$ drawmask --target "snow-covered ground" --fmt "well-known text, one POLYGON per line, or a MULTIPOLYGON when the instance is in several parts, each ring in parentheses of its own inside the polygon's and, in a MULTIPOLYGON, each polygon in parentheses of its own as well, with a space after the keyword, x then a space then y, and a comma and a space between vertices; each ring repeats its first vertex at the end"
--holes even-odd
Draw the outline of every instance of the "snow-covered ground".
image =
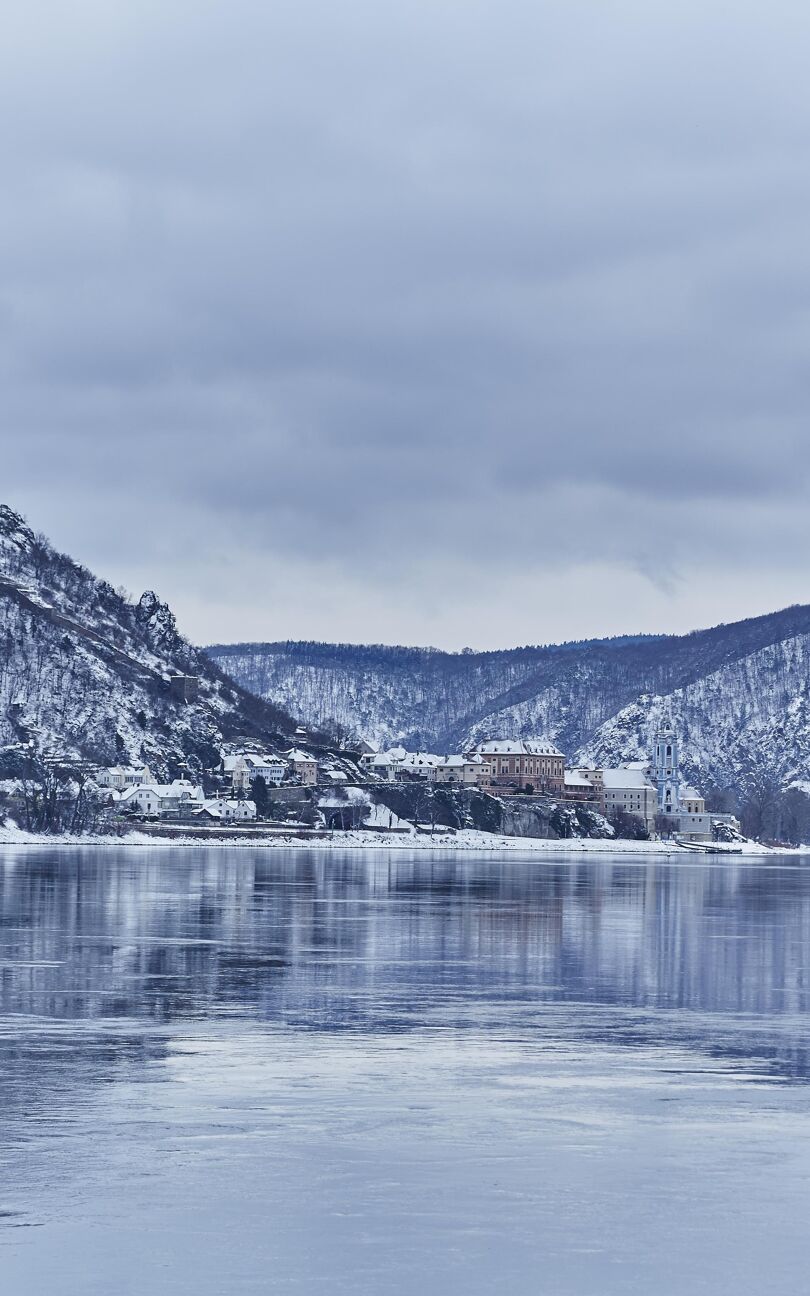
MULTIPOLYGON (((363 829, 336 832, 328 837, 307 839, 292 836, 274 835, 265 839, 237 834, 209 839, 193 838, 157 838, 136 830, 120 838, 106 835, 58 836, 28 833, 12 824, 0 828, 0 845, 65 847, 70 846, 184 847, 237 846, 255 849, 292 849, 326 851, 360 849, 501 852, 529 854, 623 854, 639 856, 696 857, 694 853, 669 842, 640 842, 610 839, 563 839, 553 840, 503 836, 472 830, 432 836, 428 833, 387 834, 363 829)), ((771 856, 798 853, 790 850, 768 847, 755 842, 747 842, 742 850, 745 855, 771 856)), ((718 846, 718 852, 738 855, 734 848, 718 846)))

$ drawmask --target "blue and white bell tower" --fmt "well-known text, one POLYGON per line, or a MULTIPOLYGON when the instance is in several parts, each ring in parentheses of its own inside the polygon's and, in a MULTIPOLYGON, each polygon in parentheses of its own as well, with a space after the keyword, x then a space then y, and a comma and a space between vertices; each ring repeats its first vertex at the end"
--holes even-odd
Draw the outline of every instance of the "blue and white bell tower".
POLYGON ((680 782, 678 741, 671 717, 667 715, 662 719, 655 736, 651 775, 657 789, 657 793, 659 810, 664 813, 676 813, 680 811, 680 782))

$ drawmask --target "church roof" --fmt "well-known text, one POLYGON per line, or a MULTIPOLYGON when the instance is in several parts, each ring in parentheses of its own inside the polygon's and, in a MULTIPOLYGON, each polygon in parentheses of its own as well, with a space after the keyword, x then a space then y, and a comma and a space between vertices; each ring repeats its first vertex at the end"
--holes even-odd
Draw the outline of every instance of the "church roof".
POLYGON ((650 786, 643 770, 623 767, 614 769, 604 769, 603 774, 604 786, 606 790, 642 789, 650 786))

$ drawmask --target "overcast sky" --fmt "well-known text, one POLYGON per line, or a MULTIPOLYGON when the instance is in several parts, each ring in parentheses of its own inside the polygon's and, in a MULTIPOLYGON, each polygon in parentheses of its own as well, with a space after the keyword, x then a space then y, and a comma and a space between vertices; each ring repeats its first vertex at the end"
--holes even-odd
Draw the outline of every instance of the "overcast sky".
POLYGON ((184 631, 197 641, 304 638, 494 646, 642 630, 680 630, 810 600, 810 400, 810 8, 806 3, 699 0, 488 0, 272 0, 96 0, 63 4, 10 0, 0 46, 3 194, 0 211, 0 497, 61 547, 134 594, 151 586, 172 603, 184 631))

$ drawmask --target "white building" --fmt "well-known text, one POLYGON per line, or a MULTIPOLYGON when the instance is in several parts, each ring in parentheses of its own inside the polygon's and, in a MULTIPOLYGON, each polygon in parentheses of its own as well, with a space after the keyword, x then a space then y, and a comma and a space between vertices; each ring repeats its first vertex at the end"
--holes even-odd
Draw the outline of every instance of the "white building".
POLYGON ((437 767, 442 763, 443 758, 435 754, 424 752, 407 752, 396 768, 396 778, 402 781, 410 781, 418 779, 433 783, 436 779, 437 767))
POLYGON ((613 769, 605 769, 601 770, 605 811, 608 817, 617 810, 622 810, 642 820, 649 832, 653 833, 658 809, 658 797, 656 789, 647 777, 644 769, 632 765, 613 769))
POLYGON ((259 777, 263 778, 267 786, 278 786, 282 783, 287 771, 286 762, 281 758, 255 753, 242 753, 232 757, 223 758, 223 768, 226 774, 230 774, 231 784, 234 789, 240 791, 248 791, 253 781, 259 777))
POLYGON ((396 776, 396 768, 399 762, 394 758, 390 752, 365 753, 361 756, 360 763, 361 769, 368 774, 373 775, 385 781, 393 781, 396 776))
POLYGON ((360 763, 362 769, 386 781, 411 781, 418 778, 431 782, 437 780, 437 771, 446 758, 431 753, 423 752, 411 752, 402 747, 395 747, 381 753, 367 753, 361 756, 360 763))
POLYGON ((237 763, 242 759, 243 753, 230 753, 221 755, 220 772, 227 778, 232 779, 234 769, 237 763))
POLYGON ((361 755, 359 764, 362 769, 386 781, 394 781, 396 777, 396 770, 402 762, 409 754, 403 746, 397 746, 381 752, 366 752, 361 755))
POLYGON ((461 755, 448 755, 435 768, 435 782, 440 783, 454 783, 466 786, 477 786, 488 782, 491 775, 491 765, 482 755, 475 753, 467 756, 461 755))
POLYGON ((668 817, 668 831, 680 838, 701 842, 709 842, 716 838, 715 829, 720 825, 730 828, 739 834, 740 824, 733 814, 708 812, 700 813, 688 812, 683 809, 678 813, 668 817))
POLYGON ((152 817, 178 817, 189 815, 204 804, 204 796, 202 788, 183 778, 166 785, 154 784, 140 784, 126 789, 117 795, 116 804, 118 812, 130 811, 152 817))
POLYGON ((700 815, 704 814, 706 810, 704 797, 694 788, 688 785, 682 784, 680 790, 680 797, 681 807, 686 813, 700 815))
POLYGON ((195 818, 208 819, 219 822, 239 822, 255 820, 257 812, 256 805, 252 800, 240 799, 216 798, 205 800, 202 805, 193 812, 195 818))
POLYGON ((106 787, 119 791, 125 788, 148 783, 152 781, 152 775, 148 765, 124 766, 109 767, 98 770, 94 776, 94 780, 99 787, 106 787))

